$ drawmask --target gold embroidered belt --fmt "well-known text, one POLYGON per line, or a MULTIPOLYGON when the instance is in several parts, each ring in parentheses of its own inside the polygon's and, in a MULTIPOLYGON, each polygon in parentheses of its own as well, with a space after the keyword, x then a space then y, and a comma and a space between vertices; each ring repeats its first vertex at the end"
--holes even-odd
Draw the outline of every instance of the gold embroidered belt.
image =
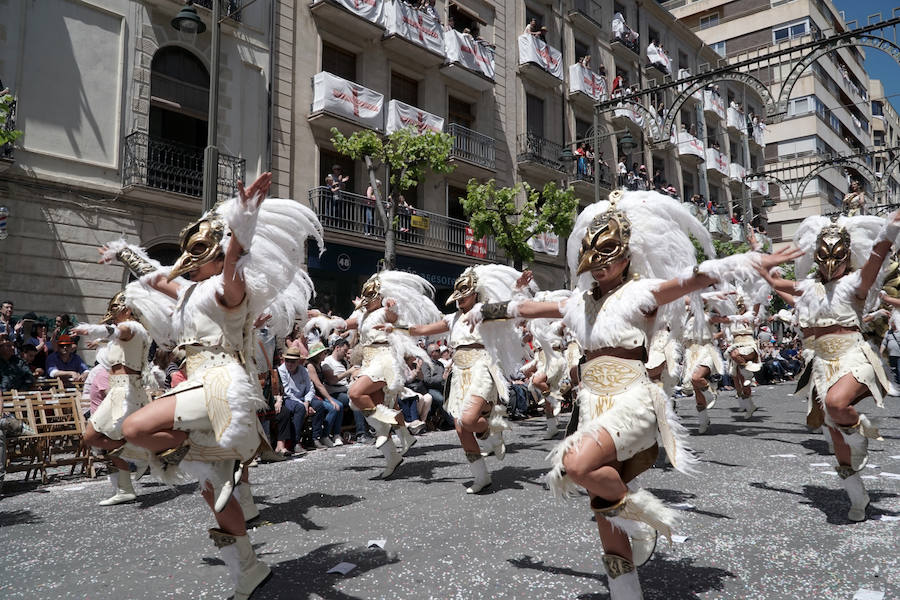
POLYGON ((813 348, 817 357, 826 360, 838 360, 852 348, 863 342, 862 335, 858 332, 834 334, 828 334, 817 337, 813 343, 813 348))
POLYGON ((188 380, 204 369, 235 363, 241 364, 241 356, 236 352, 230 352, 220 347, 204 348, 199 348, 187 346, 185 349, 187 355, 186 360, 186 368, 188 380))
POLYGON ((468 369, 475 365, 478 361, 490 361, 489 353, 483 348, 474 348, 472 349, 457 349, 453 356, 453 364, 462 369, 468 369))
POLYGON ((756 341, 752 334, 743 334, 739 335, 734 335, 734 346, 747 346, 754 345, 756 341))
POLYGON ((635 385, 647 379, 646 368, 643 362, 639 360, 625 359, 606 355, 597 357, 584 364, 581 370, 581 381, 592 393, 603 396, 611 396, 625 391, 635 385))

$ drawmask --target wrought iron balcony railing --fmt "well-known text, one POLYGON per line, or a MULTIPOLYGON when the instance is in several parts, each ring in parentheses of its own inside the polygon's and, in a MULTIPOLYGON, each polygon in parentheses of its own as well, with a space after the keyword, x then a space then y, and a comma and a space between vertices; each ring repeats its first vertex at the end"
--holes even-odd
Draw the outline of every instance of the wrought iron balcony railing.
MULTIPOLYGON (((473 244, 467 222, 420 209, 412 209, 407 213, 398 212, 394 228, 396 241, 400 244, 444 251, 463 256, 470 256, 492 260, 496 257, 494 239, 487 237, 483 245, 473 244)), ((364 196, 347 192, 334 193, 327 187, 322 186, 309 189, 309 201, 325 229, 353 233, 383 240, 386 230, 378 217, 374 203, 364 196)))
POLYGON ((531 133, 518 134, 517 140, 518 144, 518 160, 521 162, 532 162, 541 164, 556 170, 562 171, 563 167, 559 159, 562 149, 561 145, 531 133))
MULTIPOLYGON (((154 138, 143 132, 134 132, 125 137, 123 169, 123 186, 139 185, 197 197, 202 196, 203 178, 203 149, 154 138)), ((217 186, 218 197, 222 199, 237 195, 237 181, 245 179, 245 160, 220 153, 218 161, 217 186)))
POLYGON ((194 4, 205 7, 211 10, 213 2, 222 2, 221 10, 222 16, 230 15, 230 18, 238 22, 241 21, 242 14, 240 10, 238 10, 241 6, 241 0, 194 0, 194 4))
POLYGON ((481 134, 456 123, 450 123, 448 127, 448 133, 454 137, 453 146, 451 152, 451 156, 494 170, 496 166, 495 149, 495 138, 481 134))
POLYGON ((598 28, 602 28, 602 8, 600 2, 597 0, 574 0, 572 7, 572 10, 581 14, 595 24, 598 28))
MULTIPOLYGON (((16 101, 12 100, 9 106, 9 112, 6 121, 3 125, 3 129, 8 133, 15 130, 16 110, 16 101)), ((0 146, 0 158, 12 158, 14 147, 14 143, 10 142, 0 146)))

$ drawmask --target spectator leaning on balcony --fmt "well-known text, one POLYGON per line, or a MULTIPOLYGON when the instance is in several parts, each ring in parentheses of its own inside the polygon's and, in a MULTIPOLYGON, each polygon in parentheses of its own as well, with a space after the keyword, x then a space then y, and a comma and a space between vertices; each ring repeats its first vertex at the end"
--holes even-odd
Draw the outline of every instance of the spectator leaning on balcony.
POLYGON ((5 334, 0 334, 0 390, 5 391, 14 390, 27 390, 34 384, 34 378, 30 370, 22 358, 16 355, 14 345, 9 336, 5 334))
POLYGON ((376 178, 377 195, 374 187, 368 186, 366 193, 366 204, 364 207, 365 236, 369 236, 374 234, 375 215, 375 208, 377 200, 379 196, 383 198, 382 180, 376 178))
POLYGON ((65 382, 84 381, 90 369, 76 352, 76 345, 73 339, 67 334, 62 334, 55 340, 58 350, 50 355, 47 360, 47 375, 52 378, 57 377, 65 382))

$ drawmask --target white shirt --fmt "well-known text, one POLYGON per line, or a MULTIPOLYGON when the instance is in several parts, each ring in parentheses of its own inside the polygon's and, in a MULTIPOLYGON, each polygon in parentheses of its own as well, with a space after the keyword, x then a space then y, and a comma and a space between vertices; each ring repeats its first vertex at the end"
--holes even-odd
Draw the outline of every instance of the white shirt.
MULTIPOLYGON (((331 371, 333 375, 339 378, 347 371, 347 366, 342 362, 337 359, 332 355, 330 355, 322 361, 322 367, 324 371, 326 369, 331 371)), ((348 388, 346 382, 336 385, 331 385, 324 381, 323 384, 328 392, 333 395, 342 392, 346 392, 348 388)))

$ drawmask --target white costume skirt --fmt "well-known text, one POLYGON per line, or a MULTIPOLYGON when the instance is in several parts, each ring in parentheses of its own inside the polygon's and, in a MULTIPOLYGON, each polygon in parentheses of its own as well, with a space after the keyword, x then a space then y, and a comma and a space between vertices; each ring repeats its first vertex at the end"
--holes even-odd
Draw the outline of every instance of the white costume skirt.
POLYGON ((360 375, 367 376, 374 382, 384 382, 384 405, 393 409, 398 395, 405 385, 401 373, 400 367, 397 363, 397 359, 390 345, 370 345, 364 347, 360 375))
POLYGON ((664 391, 650 380, 644 362, 601 355, 582 366, 581 378, 582 386, 578 394, 579 412, 578 430, 559 444, 549 455, 553 467, 546 480, 556 495, 567 495, 574 491, 574 484, 565 474, 563 459, 569 451, 579 448, 586 438, 599 444, 598 434, 601 429, 609 434, 615 446, 617 460, 623 462, 655 445, 659 438, 675 468, 686 473, 696 461, 687 445, 688 434, 676 416, 664 391))
POLYGON ((561 350, 555 350, 553 357, 548 359, 546 352, 541 352, 537 359, 537 367, 536 372, 546 374, 548 384, 550 391, 550 397, 551 401, 554 405, 562 400, 562 396, 560 392, 560 382, 567 376, 568 362, 565 356, 560 354, 561 350))
MULTIPOLYGON (((865 341, 860 332, 847 333, 831 334, 816 337, 812 347, 814 354, 812 361, 811 383, 822 408, 828 391, 841 377, 850 374, 869 390, 877 406, 883 409, 883 393, 890 387, 881 359, 869 343, 865 341)), ((826 423, 831 424, 830 418, 825 410, 826 423)))
POLYGON ((191 447, 185 459, 207 462, 230 459, 248 460, 254 456, 261 444, 267 444, 256 411, 264 409, 266 405, 256 376, 251 377, 235 356, 227 352, 208 349, 199 350, 189 347, 186 365, 188 379, 164 395, 176 397, 174 429, 188 432, 191 447))
POLYGON ((445 404, 445 410, 456 419, 461 418, 468 399, 474 396, 483 398, 488 405, 492 406, 496 404, 501 396, 505 398, 509 396, 498 370, 486 349, 459 349, 454 353, 452 367, 452 376, 449 394, 445 404))
POLYGON ((707 367, 710 371, 710 375, 723 374, 724 370, 722 359, 716 347, 711 343, 691 343, 685 350, 684 358, 683 385, 687 386, 691 386, 691 377, 694 371, 699 367, 707 367))
POLYGON ((140 374, 110 374, 109 379, 109 389, 106 396, 94 414, 90 416, 90 421, 95 431, 115 440, 122 440, 122 424, 125 418, 150 402, 142 383, 140 374))

